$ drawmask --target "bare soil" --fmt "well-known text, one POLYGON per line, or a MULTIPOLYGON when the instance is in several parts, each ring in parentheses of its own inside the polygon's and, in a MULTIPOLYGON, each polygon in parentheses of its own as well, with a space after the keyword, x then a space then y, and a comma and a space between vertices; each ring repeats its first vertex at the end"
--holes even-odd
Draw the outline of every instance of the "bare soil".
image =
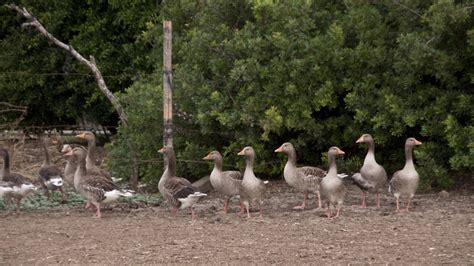
POLYGON ((0 239, 0 263, 10 264, 95 263, 105 264, 168 263, 222 264, 265 263, 291 264, 296 263, 340 264, 357 263, 432 264, 474 264, 474 195, 470 192, 451 192, 448 198, 439 198, 437 194, 416 194, 412 211, 408 213, 394 213, 394 205, 392 196, 384 195, 381 210, 374 207, 374 195, 369 198, 367 209, 359 208, 359 189, 347 183, 349 190, 341 217, 335 220, 326 219, 323 210, 317 210, 314 198, 310 199, 309 209, 301 211, 291 209, 302 201, 302 195, 293 191, 282 181, 274 181, 269 189, 265 209, 265 219, 261 222, 256 212, 250 220, 238 214, 238 202, 234 199, 230 213, 222 214, 223 201, 213 192, 195 207, 199 218, 193 223, 187 211, 182 210, 173 218, 167 205, 144 208, 112 208, 104 211, 102 220, 93 218, 90 211, 85 211, 81 207, 48 211, 22 211, 17 214, 0 211, 0 224, 2 235, 0 239))

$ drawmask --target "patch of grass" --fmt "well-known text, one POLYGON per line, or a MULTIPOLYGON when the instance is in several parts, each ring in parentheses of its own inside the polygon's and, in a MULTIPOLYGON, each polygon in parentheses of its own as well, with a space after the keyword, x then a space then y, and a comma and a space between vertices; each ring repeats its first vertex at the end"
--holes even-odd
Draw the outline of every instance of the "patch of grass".
POLYGON ((61 203, 61 196, 59 192, 51 192, 51 199, 48 199, 42 191, 38 192, 30 195, 22 200, 21 205, 22 209, 33 210, 43 210, 47 209, 68 208, 73 208, 85 204, 85 198, 78 194, 74 192, 66 192, 67 197, 65 198, 67 199, 65 203, 61 203))
POLYGON ((161 194, 157 193, 153 194, 136 194, 132 197, 125 199, 134 202, 140 202, 146 205, 147 206, 159 206, 162 202, 163 200, 161 194))

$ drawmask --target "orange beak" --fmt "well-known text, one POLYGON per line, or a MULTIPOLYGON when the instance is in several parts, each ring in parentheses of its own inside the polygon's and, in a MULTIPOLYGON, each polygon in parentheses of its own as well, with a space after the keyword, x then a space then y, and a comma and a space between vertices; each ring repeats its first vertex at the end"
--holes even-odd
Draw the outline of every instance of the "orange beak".
POLYGON ((209 154, 202 158, 204 160, 211 160, 210 156, 210 152, 209 154))
POLYGON ((77 135, 75 136, 82 139, 85 139, 85 135, 87 135, 85 133, 82 133, 77 135))
POLYGON ((164 153, 164 147, 159 150, 157 151, 160 153, 164 153))
POLYGON ((344 155, 345 153, 345 152, 339 149, 338 150, 338 155, 344 155))
POLYGON ((244 150, 244 149, 240 151, 237 155, 241 155, 241 156, 245 155, 244 150))
POLYGON ((66 156, 73 156, 73 151, 71 148, 67 153, 63 154, 66 156))
POLYGON ((363 141, 363 136, 362 136, 355 142, 358 143, 362 143, 363 141))
POLYGON ((415 145, 421 145, 422 143, 422 142, 415 139, 415 145))
POLYGON ((283 152, 283 146, 279 146, 281 147, 277 148, 274 152, 283 152))

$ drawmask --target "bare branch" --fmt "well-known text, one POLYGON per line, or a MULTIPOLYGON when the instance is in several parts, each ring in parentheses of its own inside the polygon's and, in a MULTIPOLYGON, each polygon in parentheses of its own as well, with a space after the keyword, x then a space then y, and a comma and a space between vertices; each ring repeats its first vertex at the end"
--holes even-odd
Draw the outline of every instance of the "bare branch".
POLYGON ((128 119, 126 114, 123 108, 118 99, 107 87, 104 79, 98 67, 94 58, 90 55, 90 61, 86 59, 71 46, 64 43, 59 40, 46 30, 42 24, 25 8, 21 8, 14 4, 10 4, 5 6, 15 11, 27 19, 28 21, 22 24, 22 27, 33 27, 43 35, 57 46, 65 50, 71 54, 75 58, 80 62, 88 67, 94 75, 95 78, 102 93, 104 94, 114 107, 120 118, 123 125, 128 126, 128 119))
POLYGON ((14 105, 7 102, 0 102, 0 114, 3 114, 0 118, 0 130, 6 129, 10 129, 11 130, 17 127, 18 125, 24 118, 27 113, 27 107, 19 106, 14 105), (8 115, 3 115, 6 113, 8 115))
POLYGON ((414 10, 400 3, 399 0, 393 0, 392 2, 408 10, 412 13, 416 15, 421 18, 422 18, 422 15, 414 10))
POLYGON ((18 106, 11 104, 7 102, 0 102, 0 106, 4 106, 9 108, 16 109, 24 111, 28 110, 27 109, 27 107, 22 106, 18 106))

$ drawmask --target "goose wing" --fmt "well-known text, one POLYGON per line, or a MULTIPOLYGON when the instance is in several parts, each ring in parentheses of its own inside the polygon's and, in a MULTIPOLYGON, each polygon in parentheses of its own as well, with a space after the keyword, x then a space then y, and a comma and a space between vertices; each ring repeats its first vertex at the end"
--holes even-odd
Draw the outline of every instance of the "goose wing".
POLYGON ((354 184, 360 188, 360 189, 365 191, 371 189, 372 189, 375 187, 373 183, 363 178, 363 177, 360 173, 356 173, 352 175, 351 178, 354 184))

